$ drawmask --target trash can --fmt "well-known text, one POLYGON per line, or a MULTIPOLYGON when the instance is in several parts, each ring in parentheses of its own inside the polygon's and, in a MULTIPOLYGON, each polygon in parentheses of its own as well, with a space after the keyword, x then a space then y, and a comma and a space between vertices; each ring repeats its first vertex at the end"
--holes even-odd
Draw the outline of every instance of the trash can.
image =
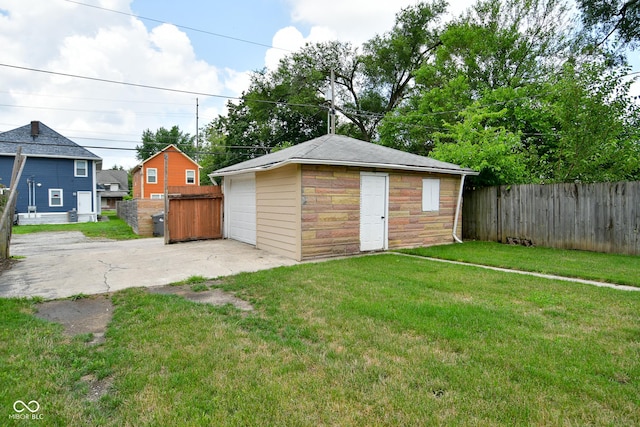
POLYGON ((71 223, 77 223, 78 221, 78 212, 74 209, 70 211, 68 211, 68 222, 71 223))
POLYGON ((164 236, 164 212, 162 212, 152 215, 151 215, 153 222, 153 236, 155 237, 164 236))

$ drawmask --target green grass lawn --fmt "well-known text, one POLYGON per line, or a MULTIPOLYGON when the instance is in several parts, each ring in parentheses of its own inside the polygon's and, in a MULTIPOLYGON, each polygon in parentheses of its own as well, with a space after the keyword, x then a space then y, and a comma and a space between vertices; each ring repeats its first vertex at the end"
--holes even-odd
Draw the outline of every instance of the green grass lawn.
POLYGON ((116 308, 103 344, 88 347, 85 336, 65 340, 60 326, 35 319, 31 313, 37 305, 27 300, 0 300, 0 418, 5 425, 15 400, 38 400, 45 425, 135 426, 154 425, 308 426, 439 425, 640 425, 640 293, 626 292, 387 254, 299 265, 220 279, 212 283, 251 302, 256 311, 246 313, 229 306, 215 307, 189 302, 176 296, 151 294, 142 289, 130 289, 112 295, 116 308), (86 378, 103 380, 111 391, 98 400, 92 399, 86 378))
POLYGON ((640 287, 640 256, 635 256, 537 247, 529 247, 508 245, 491 242, 472 241, 461 244, 444 245, 403 250, 399 252, 422 256, 528 271, 614 283, 640 287))
POLYGON ((64 231, 79 231, 89 238, 106 238, 118 240, 136 239, 142 237, 135 234, 127 223, 118 217, 114 211, 106 211, 102 213, 109 218, 109 221, 63 224, 24 225, 13 226, 13 233, 18 234, 23 234, 39 232, 64 231))

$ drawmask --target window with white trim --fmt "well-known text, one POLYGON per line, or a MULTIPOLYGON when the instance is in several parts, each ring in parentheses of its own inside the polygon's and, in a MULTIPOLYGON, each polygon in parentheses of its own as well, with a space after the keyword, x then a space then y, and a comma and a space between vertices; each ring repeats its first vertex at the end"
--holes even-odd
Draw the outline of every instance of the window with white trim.
POLYGON ((195 170, 186 170, 186 184, 195 184, 195 179, 196 173, 195 175, 195 170))
POLYGON ((164 199, 164 194, 162 193, 151 193, 150 196, 151 199, 164 199))
POLYGON ((87 177, 88 175, 88 161, 86 160, 75 160, 74 163, 74 176, 77 177, 87 177))
POLYGON ((435 212, 439 211, 440 201, 440 179, 423 179, 422 186, 422 211, 427 212, 435 212))
POLYGON ((147 168, 146 171, 147 171, 146 182, 150 184, 155 184, 158 182, 157 179, 157 169, 155 168, 147 168))
POLYGON ((52 207, 59 207, 63 206, 63 190, 61 189, 50 189, 48 190, 49 200, 49 206, 52 207))

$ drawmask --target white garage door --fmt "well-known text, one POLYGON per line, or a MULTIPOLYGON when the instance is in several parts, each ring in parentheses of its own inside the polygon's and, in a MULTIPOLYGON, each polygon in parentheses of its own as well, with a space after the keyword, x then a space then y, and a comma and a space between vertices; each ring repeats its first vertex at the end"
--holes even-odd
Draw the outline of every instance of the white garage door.
POLYGON ((253 174, 225 178, 225 212, 226 236, 232 239, 255 245, 256 243, 256 209, 255 176, 253 174))

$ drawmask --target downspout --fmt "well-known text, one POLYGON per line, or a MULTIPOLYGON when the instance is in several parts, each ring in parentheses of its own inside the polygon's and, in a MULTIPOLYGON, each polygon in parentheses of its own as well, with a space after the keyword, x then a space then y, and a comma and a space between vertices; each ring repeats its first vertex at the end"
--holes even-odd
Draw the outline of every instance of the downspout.
POLYGON ((454 239, 457 243, 464 243, 457 235, 457 230, 460 213, 462 203, 464 183, 466 175, 462 173, 461 178, 457 203, 455 215, 452 235, 454 239))

